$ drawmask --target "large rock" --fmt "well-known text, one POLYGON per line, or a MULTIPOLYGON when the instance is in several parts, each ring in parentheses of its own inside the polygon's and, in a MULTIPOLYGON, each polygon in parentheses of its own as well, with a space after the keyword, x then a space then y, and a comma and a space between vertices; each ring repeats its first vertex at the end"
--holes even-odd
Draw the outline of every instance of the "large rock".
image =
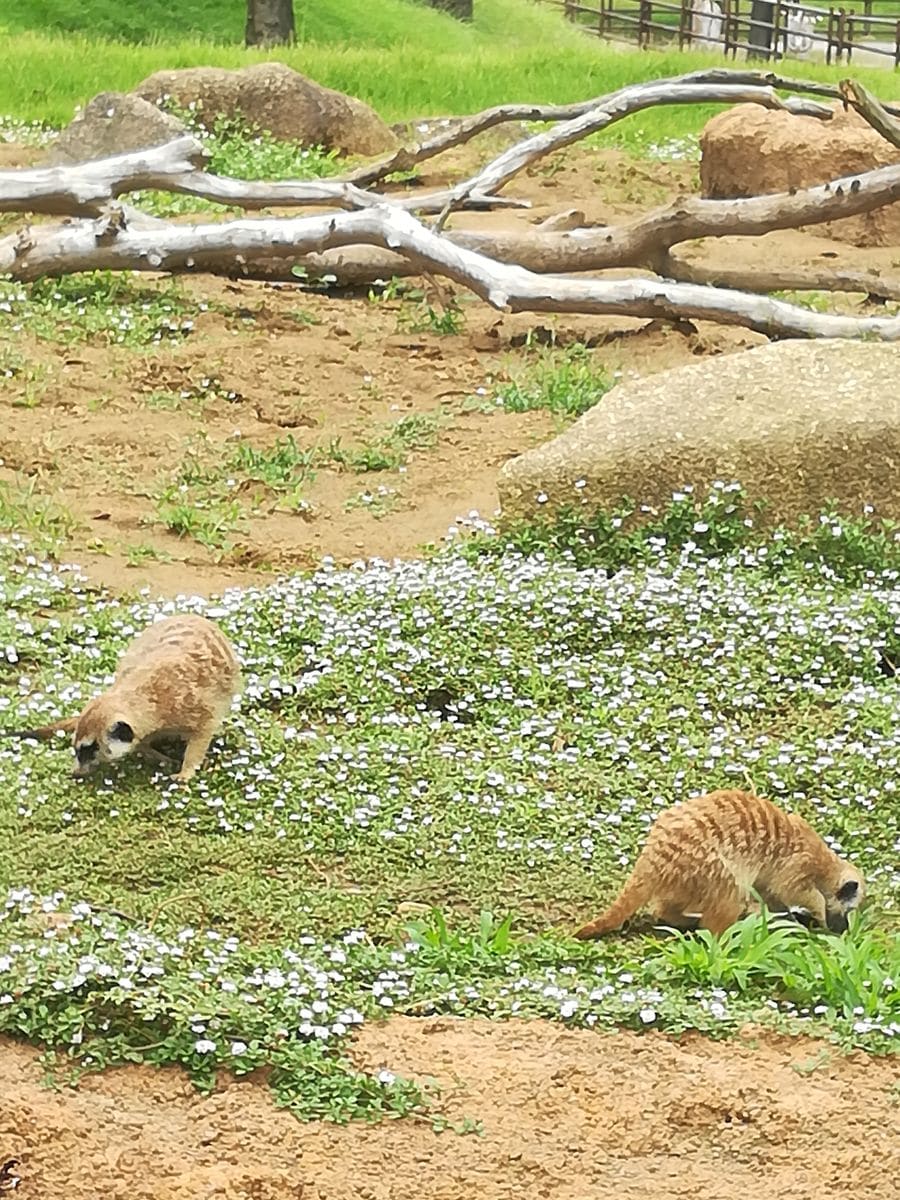
POLYGON ((741 482, 750 498, 769 501, 764 520, 793 522, 802 514, 815 515, 832 499, 845 511, 859 514, 867 502, 880 514, 900 520, 900 346, 833 340, 825 341, 785 341, 659 373, 637 381, 619 384, 559 437, 504 464, 498 481, 503 518, 541 515, 584 502, 588 510, 615 507, 624 495, 660 510, 687 484, 705 497, 714 481, 741 482))
POLYGON ((393 150, 399 144, 395 134, 368 105, 357 99, 323 87, 280 63, 271 62, 236 70, 204 67, 155 72, 134 89, 137 95, 156 104, 168 98, 181 107, 198 106, 207 122, 220 115, 239 116, 247 123, 269 132, 280 140, 337 149, 343 153, 369 156, 393 150))
MULTIPOLYGON (((700 136, 701 156, 700 177, 703 196, 711 198, 746 197, 803 188, 900 162, 900 151, 874 131, 853 109, 846 111, 838 104, 830 121, 764 109, 757 105, 738 105, 710 119, 700 136)), ((858 246, 900 245, 900 202, 866 214, 809 229, 858 246)))
POLYGON ((72 164, 150 148, 166 143, 187 132, 187 127, 179 120, 159 110, 156 106, 137 96, 114 92, 105 92, 94 97, 80 114, 61 133, 48 152, 45 161, 53 165, 72 164))

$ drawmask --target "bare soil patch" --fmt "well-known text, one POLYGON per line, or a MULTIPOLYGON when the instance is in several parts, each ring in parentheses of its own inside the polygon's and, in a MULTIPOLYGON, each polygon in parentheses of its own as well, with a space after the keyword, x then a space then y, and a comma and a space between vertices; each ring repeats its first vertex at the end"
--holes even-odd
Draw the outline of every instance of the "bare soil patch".
POLYGON ((33 1049, 0 1041, 4 1102, 0 1116, 0 1158, 17 1156, 21 1200, 80 1200, 102 1195, 114 1200, 194 1200, 208 1196, 261 1200, 449 1200, 478 1195, 487 1200, 533 1195, 559 1200, 607 1197, 689 1196, 704 1200, 812 1199, 837 1192, 881 1200, 900 1196, 900 1123, 896 1061, 841 1055, 818 1042, 748 1033, 738 1041, 719 1043, 691 1035, 678 1042, 656 1034, 604 1034, 534 1022, 399 1018, 365 1029, 355 1051, 360 1063, 442 1083, 447 1120, 480 1122, 481 1134, 436 1133, 427 1121, 406 1120, 344 1127, 302 1123, 274 1107, 264 1082, 229 1081, 210 1097, 199 1096, 178 1070, 128 1067, 85 1078, 76 1090, 57 1092, 44 1088, 33 1049))
MULTIPOLYGON (((459 331, 436 333, 423 315, 429 303, 440 311, 439 298, 423 280, 424 300, 371 302, 364 294, 338 299, 304 292, 299 288, 198 277, 184 281, 185 292, 210 303, 185 339, 138 350, 113 345, 52 343, 22 329, 14 349, 38 370, 38 380, 21 375, 0 381, 0 479, 54 497, 77 521, 66 549, 98 580, 119 588, 148 585, 155 591, 213 590, 270 572, 310 566, 329 554, 341 563, 368 556, 414 556, 474 509, 489 519, 497 507, 495 480, 501 462, 554 435, 560 421, 546 412, 482 412, 469 398, 521 366, 529 342, 586 343, 609 372, 648 374, 710 354, 737 352, 764 340, 746 331, 702 325, 692 332, 631 319, 505 316, 463 297, 459 331), (302 511, 244 478, 235 480, 235 496, 251 513, 212 547, 175 532, 159 518, 158 497, 190 455, 205 469, 226 472, 230 452, 239 441, 263 451, 290 437, 303 452, 332 445, 365 446, 399 420, 412 414, 435 421, 432 443, 410 449, 405 467, 360 473, 322 460, 304 483, 302 511)), ((533 209, 454 217, 470 227, 528 226, 558 211, 577 206, 592 225, 619 220, 698 186, 694 164, 642 162, 620 152, 576 147, 518 179, 513 191, 532 200, 533 209)), ((892 267, 900 248, 861 250, 805 233, 786 232, 759 239, 729 239, 697 251, 705 261, 749 265, 764 256, 781 264, 892 267)), ((459 177, 491 149, 483 145, 456 150, 420 181, 428 189, 459 177)), ((3 166, 34 159, 29 148, 4 147, 3 166)))

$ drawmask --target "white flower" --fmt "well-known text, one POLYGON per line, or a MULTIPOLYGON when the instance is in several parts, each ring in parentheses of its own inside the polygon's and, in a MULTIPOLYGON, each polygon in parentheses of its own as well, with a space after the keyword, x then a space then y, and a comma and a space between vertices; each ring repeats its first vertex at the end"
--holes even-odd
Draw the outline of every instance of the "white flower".
POLYGON ((246 1053, 248 1047, 243 1041, 232 1041, 230 1049, 232 1056, 238 1057, 246 1053))
POLYGON ((202 1038, 195 1041, 194 1048, 197 1053, 204 1054, 209 1054, 214 1053, 217 1047, 216 1042, 209 1039, 204 1039, 202 1038))

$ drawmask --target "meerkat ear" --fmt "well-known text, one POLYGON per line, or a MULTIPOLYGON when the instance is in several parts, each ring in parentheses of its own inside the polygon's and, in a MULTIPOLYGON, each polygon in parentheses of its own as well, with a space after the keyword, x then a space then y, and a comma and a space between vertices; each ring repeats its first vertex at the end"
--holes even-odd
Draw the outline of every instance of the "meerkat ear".
POLYGON ((835 896, 840 902, 845 904, 851 901, 857 896, 859 889, 859 884, 857 880, 849 880, 843 884, 835 896))
POLYGON ((108 730, 108 736, 111 740, 120 742, 129 743, 134 740, 134 732, 131 726, 126 722, 122 721, 118 721, 108 730))

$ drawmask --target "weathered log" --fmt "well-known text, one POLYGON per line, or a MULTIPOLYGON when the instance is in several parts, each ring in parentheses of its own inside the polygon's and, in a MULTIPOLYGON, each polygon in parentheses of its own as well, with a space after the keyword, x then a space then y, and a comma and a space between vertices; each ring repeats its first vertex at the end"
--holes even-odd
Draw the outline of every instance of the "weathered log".
POLYGON ((649 279, 599 280, 535 274, 518 266, 499 263, 435 235, 409 214, 387 205, 349 213, 299 218, 240 220, 226 223, 129 231, 121 214, 49 228, 32 228, 24 238, 0 241, 0 272, 13 270, 20 279, 92 269, 178 271, 203 268, 228 253, 238 264, 260 254, 291 259, 308 252, 361 244, 391 249, 411 261, 418 271, 443 276, 468 288, 495 308, 515 312, 557 312, 614 315, 674 320, 702 320, 745 326, 772 337, 810 337, 900 339, 900 318, 860 318, 818 313, 766 297, 721 289, 649 279))

